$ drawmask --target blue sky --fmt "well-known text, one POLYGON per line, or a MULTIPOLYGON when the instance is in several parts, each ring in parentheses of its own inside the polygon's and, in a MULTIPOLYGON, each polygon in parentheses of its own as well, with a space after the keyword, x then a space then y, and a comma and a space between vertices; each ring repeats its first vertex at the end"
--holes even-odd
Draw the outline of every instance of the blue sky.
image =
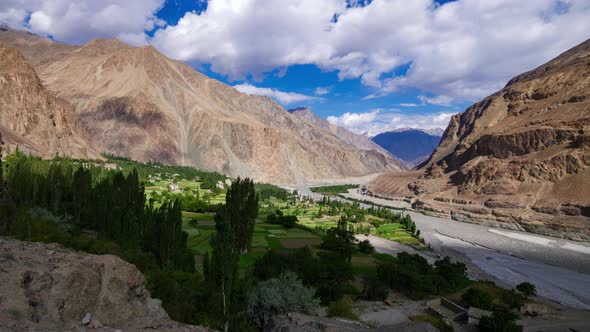
POLYGON ((376 134, 383 131, 404 127, 436 128, 446 126, 451 115, 501 88, 513 76, 540 65, 590 37, 590 0, 459 0, 453 1, 411 0, 99 0, 5 0, 0 3, 0 22, 68 43, 81 44, 97 37, 115 37, 134 45, 151 44, 168 56, 188 63, 203 73, 235 87, 245 93, 267 95, 288 109, 306 105, 333 123, 360 133, 376 134))

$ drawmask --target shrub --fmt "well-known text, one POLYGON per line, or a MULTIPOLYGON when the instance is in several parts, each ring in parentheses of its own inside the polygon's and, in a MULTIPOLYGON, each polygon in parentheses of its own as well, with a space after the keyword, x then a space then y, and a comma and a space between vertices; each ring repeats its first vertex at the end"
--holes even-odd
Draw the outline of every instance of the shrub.
POLYGON ((315 290, 312 288, 304 286, 295 273, 291 272, 285 272, 278 277, 261 282, 258 285, 247 297, 247 310, 248 316, 261 326, 268 322, 272 316, 290 312, 298 312, 306 314, 313 314, 319 308, 319 300, 314 298, 315 290))
POLYGON ((432 316, 428 314, 412 316, 411 315, 410 320, 417 322, 425 322, 429 323, 436 328, 441 332, 453 332, 453 328, 442 319, 437 317, 432 316))
POLYGON ((512 309, 519 309, 522 307, 524 300, 523 296, 513 290, 503 292, 502 297, 503 302, 507 305, 512 309))
POLYGON ((365 278, 363 281, 363 285, 362 298, 371 301, 383 301, 387 298, 388 294, 388 290, 386 286, 382 282, 375 278, 365 278))
POLYGON ((272 224, 278 223, 277 222, 277 215, 273 212, 271 212, 271 213, 267 215, 267 223, 272 224))
POLYGON ((479 327, 480 331, 485 332, 522 332, 522 327, 516 324, 517 315, 508 311, 501 310, 499 311, 494 311, 491 316, 485 316, 480 319, 479 327))
POLYGON ((462 299, 470 306, 471 306, 483 309, 488 310, 492 309, 493 297, 491 293, 475 288, 470 288, 464 295, 463 293, 462 299))
POLYGON ((359 251, 362 253, 370 254, 374 252, 375 248, 374 247, 370 242, 369 240, 364 240, 360 242, 359 241, 358 248, 359 246, 359 251))
POLYGON ((523 282, 516 286, 516 290, 521 293, 524 297, 528 298, 529 297, 534 296, 537 294, 535 285, 531 283, 527 282, 523 282))
POLYGON ((349 297, 344 297, 339 300, 330 303, 328 307, 328 317, 337 317, 348 318, 354 320, 358 320, 358 316, 352 311, 352 301, 349 297))
POLYGON ((278 219, 280 219, 280 224, 284 226, 286 228, 291 228, 295 227, 296 224, 298 220, 299 219, 295 216, 282 216, 278 219))

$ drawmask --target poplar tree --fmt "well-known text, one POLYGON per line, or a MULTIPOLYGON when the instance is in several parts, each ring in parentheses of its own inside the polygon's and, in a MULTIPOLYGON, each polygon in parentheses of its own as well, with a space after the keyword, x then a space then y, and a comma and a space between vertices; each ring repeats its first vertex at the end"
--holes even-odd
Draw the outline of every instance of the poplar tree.
POLYGON ((239 178, 233 182, 226 195, 226 207, 230 226, 235 236, 236 246, 241 253, 246 253, 251 243, 254 227, 259 210, 258 204, 259 198, 255 190, 254 184, 252 180, 239 178))
POLYGON ((228 331, 228 309, 231 304, 232 294, 233 288, 237 278, 239 256, 240 252, 237 246, 235 229, 232 225, 230 219, 227 209, 230 207, 223 207, 216 213, 215 220, 215 227, 216 231, 211 241, 213 252, 210 270, 216 284, 220 289, 222 297, 223 316, 226 322, 224 330, 228 331))

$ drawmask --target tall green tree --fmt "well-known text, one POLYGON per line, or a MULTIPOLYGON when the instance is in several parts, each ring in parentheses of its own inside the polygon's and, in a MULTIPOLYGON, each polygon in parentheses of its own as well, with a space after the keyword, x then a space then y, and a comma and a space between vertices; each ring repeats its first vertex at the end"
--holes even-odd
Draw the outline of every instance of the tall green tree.
POLYGON ((236 245, 241 253, 246 253, 251 243, 256 219, 258 215, 259 209, 258 203, 259 199, 255 189, 254 182, 247 178, 245 179, 237 178, 232 184, 226 195, 226 203, 227 215, 229 219, 229 223, 235 236, 236 245))
POLYGON ((222 299, 223 314, 225 321, 225 326, 224 330, 228 331, 229 317, 228 312, 231 305, 232 293, 237 280, 238 268, 238 264, 240 251, 237 245, 237 237, 234 226, 232 227, 230 216, 227 210, 230 206, 221 208, 216 214, 215 219, 215 234, 212 238, 211 243, 213 251, 210 272, 216 284, 220 288, 222 299))

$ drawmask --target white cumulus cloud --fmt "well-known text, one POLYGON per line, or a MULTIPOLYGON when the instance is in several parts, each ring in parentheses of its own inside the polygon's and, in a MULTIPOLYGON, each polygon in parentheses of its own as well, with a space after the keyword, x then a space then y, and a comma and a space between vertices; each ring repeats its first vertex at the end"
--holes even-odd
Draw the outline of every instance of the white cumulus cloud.
POLYGON ((363 84, 374 89, 373 98, 406 88, 416 88, 422 91, 451 98, 478 99, 502 87, 512 76, 535 67, 588 38, 590 29, 590 0, 537 0, 533 1, 511 0, 459 0, 440 5, 432 0, 375 0, 371 1, 318 0, 210 0, 206 11, 199 13, 187 13, 177 24, 157 31, 152 41, 158 48, 174 58, 212 64, 212 70, 236 79, 298 64, 315 64, 323 70, 336 71, 340 79, 360 78, 363 84), (395 70, 403 65, 409 66, 407 72, 396 74, 395 70))
POLYGON ((60 41, 71 43, 84 43, 93 38, 100 37, 117 37, 124 41, 134 44, 144 44, 149 41, 144 31, 164 26, 165 22, 154 16, 158 9, 162 7, 165 0, 74 0, 1 0, 0 5, 0 23, 4 23, 18 29, 25 29, 38 34, 50 36, 60 41))
POLYGON ((239 84, 234 86, 237 90, 243 93, 254 95, 267 96, 284 105, 292 104, 294 103, 309 102, 321 100, 321 98, 306 95, 292 92, 286 92, 271 88, 265 88, 257 87, 247 83, 239 84))
POLYGON ((405 128, 434 129, 445 128, 447 127, 451 117, 455 113, 447 112, 442 112, 431 114, 405 114, 396 109, 378 109, 367 112, 357 113, 345 113, 339 116, 330 116, 326 119, 333 124, 345 128, 360 134, 366 133, 370 136, 374 136, 380 133, 397 129, 405 128))

